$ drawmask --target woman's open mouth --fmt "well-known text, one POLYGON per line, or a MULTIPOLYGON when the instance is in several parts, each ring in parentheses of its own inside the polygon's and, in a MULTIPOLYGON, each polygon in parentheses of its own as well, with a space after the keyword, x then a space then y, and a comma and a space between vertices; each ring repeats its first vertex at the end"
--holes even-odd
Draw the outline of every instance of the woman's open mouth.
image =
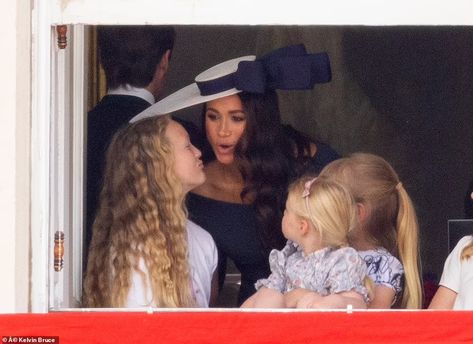
POLYGON ((222 154, 228 154, 233 153, 234 145, 226 145, 220 144, 216 146, 217 153, 222 154))

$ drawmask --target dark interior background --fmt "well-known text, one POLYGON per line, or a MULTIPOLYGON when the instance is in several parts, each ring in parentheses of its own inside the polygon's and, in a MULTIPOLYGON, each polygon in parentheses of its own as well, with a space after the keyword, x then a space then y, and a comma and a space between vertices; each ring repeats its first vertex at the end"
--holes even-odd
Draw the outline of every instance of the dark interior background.
MULTIPOLYGON (((312 136, 328 143, 343 155, 359 151, 371 152, 382 156, 393 165, 416 205, 421 228, 421 252, 424 273, 433 273, 439 278, 448 252, 447 231, 447 219, 462 218, 464 214, 463 201, 468 184, 473 177, 473 72, 471 66, 473 55, 473 27, 413 27, 261 26, 181 26, 177 28, 177 37, 166 90, 170 93, 192 82, 198 73, 224 60, 248 54, 261 55, 275 48, 290 44, 304 43, 309 52, 328 51, 331 60, 333 76, 332 83, 318 86, 312 91, 280 92, 280 100, 284 121, 312 136)), ((199 124, 200 106, 176 113, 199 124)))

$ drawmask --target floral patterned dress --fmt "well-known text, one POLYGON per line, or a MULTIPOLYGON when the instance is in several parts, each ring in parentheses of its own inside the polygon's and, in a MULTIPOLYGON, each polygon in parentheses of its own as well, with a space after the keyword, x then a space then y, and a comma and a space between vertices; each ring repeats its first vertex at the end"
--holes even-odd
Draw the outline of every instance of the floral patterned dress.
POLYGON ((323 296, 348 291, 356 291, 364 297, 365 302, 369 302, 368 291, 364 284, 364 280, 367 275, 367 269, 366 264, 357 251, 350 247, 337 248, 327 247, 306 255, 298 245, 289 240, 282 250, 272 250, 269 257, 270 268, 272 273, 268 278, 258 280, 255 285, 256 289, 263 287, 274 289, 279 291, 285 293, 297 288, 304 288, 318 293, 323 296))

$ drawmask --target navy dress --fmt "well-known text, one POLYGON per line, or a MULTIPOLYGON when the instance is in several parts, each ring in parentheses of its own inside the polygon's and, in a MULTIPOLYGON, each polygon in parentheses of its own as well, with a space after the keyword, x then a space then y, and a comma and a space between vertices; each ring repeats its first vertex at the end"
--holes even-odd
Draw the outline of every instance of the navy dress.
MULTIPOLYGON (((224 202, 204 197, 190 192, 187 198, 187 206, 189 213, 189 218, 211 234, 216 243, 219 255, 219 278, 221 285, 225 277, 226 257, 230 258, 239 270, 241 274, 241 284, 238 297, 238 306, 242 303, 256 291, 254 284, 259 279, 269 277, 270 271, 268 258, 269 250, 265 249, 261 242, 258 229, 258 223, 253 205, 224 202)), ((325 144, 317 143, 317 153, 309 168, 309 173, 316 173, 328 163, 340 157, 332 148, 325 144)))
POLYGON ((233 261, 241 274, 241 284, 238 299, 239 305, 255 292, 254 284, 258 279, 267 277, 270 272, 267 251, 264 250, 258 235, 257 221, 255 211, 251 205, 224 202, 215 200, 191 193, 188 193, 187 204, 190 219, 209 232, 212 236, 217 246, 219 258, 219 280, 222 285, 225 275, 225 265, 227 256, 233 261))

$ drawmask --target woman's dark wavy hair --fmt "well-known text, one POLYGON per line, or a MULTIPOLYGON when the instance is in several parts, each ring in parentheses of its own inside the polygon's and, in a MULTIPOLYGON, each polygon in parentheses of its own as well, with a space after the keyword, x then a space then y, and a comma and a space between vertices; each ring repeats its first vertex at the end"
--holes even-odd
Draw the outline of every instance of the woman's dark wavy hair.
MULTIPOLYGON (((301 175, 306 161, 305 157, 310 150, 310 140, 306 137, 289 126, 282 126, 281 118, 276 91, 271 90, 263 94, 238 93, 247 114, 247 123, 244 135, 235 149, 235 157, 240 161, 240 168, 245 184, 241 194, 242 199, 248 196, 253 199, 253 203, 260 226, 260 235, 265 248, 282 248, 286 241, 281 230, 281 222, 287 196, 288 186, 297 176, 301 175)), ((204 139, 203 155, 204 163, 216 159, 208 142, 204 139)), ((205 106, 203 116, 203 128, 205 128, 205 106)))
POLYGON ((129 84, 135 87, 145 87, 152 81, 156 68, 165 52, 173 49, 175 37, 175 31, 173 27, 167 26, 161 26, 143 25, 141 26, 99 26, 97 30, 97 37, 101 64, 105 72, 108 88, 115 88, 125 84, 129 84))

